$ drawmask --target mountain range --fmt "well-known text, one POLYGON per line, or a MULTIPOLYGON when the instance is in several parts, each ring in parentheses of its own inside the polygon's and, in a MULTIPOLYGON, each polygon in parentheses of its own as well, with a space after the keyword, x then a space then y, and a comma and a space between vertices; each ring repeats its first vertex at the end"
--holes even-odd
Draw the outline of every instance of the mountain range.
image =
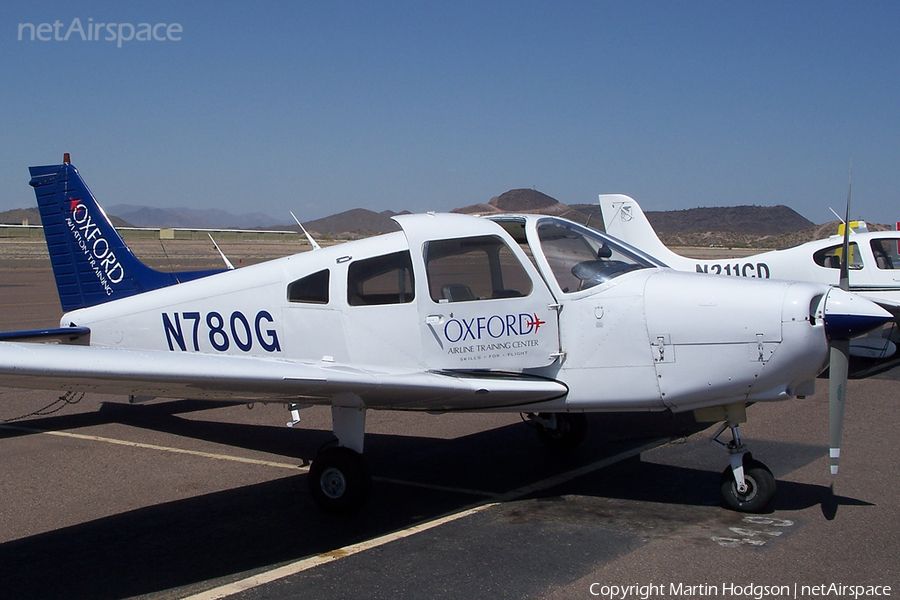
POLYGON ((270 227, 279 220, 263 213, 258 212, 235 215, 226 211, 218 209, 169 208, 165 209, 122 204, 105 207, 107 214, 113 214, 137 227, 172 227, 202 229, 243 229, 266 228, 270 227))
MULTIPOLYGON (((729 246, 782 247, 815 239, 837 232, 834 223, 818 226, 786 206, 732 206, 668 211, 648 211, 645 215, 667 245, 699 246, 716 245, 729 246)), ((176 227, 210 229, 300 229, 295 225, 284 225, 262 212, 235 215, 219 209, 155 208, 121 204, 108 207, 107 212, 116 227, 176 227)), ((537 190, 523 188, 510 190, 493 198, 489 202, 460 207, 450 212, 469 214, 487 214, 507 212, 557 215, 602 229, 602 217, 598 204, 565 204, 537 190)), ((397 224, 390 217, 409 212, 377 211, 358 208, 304 223, 307 230, 315 236, 338 238, 353 238, 398 230, 397 224)), ((36 208, 0 212, 0 223, 20 224, 26 221, 32 224, 40 224, 40 217, 36 208)), ((870 229, 888 228, 870 224, 870 229)))

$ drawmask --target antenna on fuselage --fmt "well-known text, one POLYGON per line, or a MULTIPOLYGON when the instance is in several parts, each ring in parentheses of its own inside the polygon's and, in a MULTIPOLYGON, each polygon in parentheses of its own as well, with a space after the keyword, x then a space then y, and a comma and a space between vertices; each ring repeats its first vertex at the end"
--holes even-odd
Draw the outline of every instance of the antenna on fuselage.
MULTIPOLYGON (((829 209, 839 220, 845 227, 849 229, 850 233, 858 233, 854 230, 849 228, 849 226, 847 222, 844 217, 841 217, 833 208, 829 207, 829 209)), ((847 218, 849 218, 849 214, 848 213, 847 218)), ((852 165, 851 167, 851 172, 852 170, 852 165)))
POLYGON ((322 248, 312 237, 305 229, 302 224, 292 211, 289 211, 291 215, 302 231, 311 245, 314 250, 318 250, 322 248))
POLYGON ((215 248, 219 253, 226 265, 227 269, 232 270, 235 268, 228 258, 226 256, 220 249, 210 233, 207 233, 215 248))
POLYGON ((829 209, 838 219, 841 223, 845 224, 844 218, 839 215, 833 208, 829 207, 829 209))

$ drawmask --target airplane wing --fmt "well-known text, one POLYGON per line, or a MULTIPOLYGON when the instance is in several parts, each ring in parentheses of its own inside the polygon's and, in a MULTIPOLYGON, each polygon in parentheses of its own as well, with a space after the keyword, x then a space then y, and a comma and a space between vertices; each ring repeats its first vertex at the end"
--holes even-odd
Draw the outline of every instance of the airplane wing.
POLYGON ((94 347, 78 345, 0 342, 0 386, 40 389, 83 391, 141 396, 223 400, 330 403, 332 398, 342 393, 358 394, 368 408, 385 408, 415 410, 472 410, 531 404, 564 396, 568 390, 564 384, 554 380, 520 374, 473 371, 378 371, 325 362, 311 363, 269 358, 94 347))

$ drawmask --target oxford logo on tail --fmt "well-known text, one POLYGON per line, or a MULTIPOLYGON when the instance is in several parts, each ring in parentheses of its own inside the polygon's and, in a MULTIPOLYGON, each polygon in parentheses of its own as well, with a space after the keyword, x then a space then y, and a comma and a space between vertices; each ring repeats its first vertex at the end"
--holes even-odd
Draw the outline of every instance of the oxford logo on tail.
POLYGON ((84 253, 107 295, 111 295, 113 291, 110 284, 115 284, 121 282, 124 276, 124 270, 114 254, 110 249, 110 244, 102 235, 98 225, 93 220, 87 207, 78 199, 70 198, 72 214, 66 220, 78 246, 84 253))

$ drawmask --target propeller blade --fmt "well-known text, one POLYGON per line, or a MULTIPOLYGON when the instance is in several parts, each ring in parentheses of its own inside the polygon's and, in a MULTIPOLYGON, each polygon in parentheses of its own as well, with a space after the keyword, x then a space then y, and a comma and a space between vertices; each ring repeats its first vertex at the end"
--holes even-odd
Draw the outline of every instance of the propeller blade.
MULTIPOLYGON (((841 335, 831 335, 831 341, 829 375, 829 423, 830 435, 829 450, 831 475, 838 473, 848 377, 850 338, 854 335, 849 328, 841 335)), ((851 162, 848 186, 848 195, 845 214, 839 287, 846 294, 849 289, 849 270, 850 256, 849 252, 850 220, 849 222, 852 182, 852 162, 851 162)))
POLYGON ((849 358, 849 350, 850 342, 848 338, 840 340, 832 340, 830 352, 829 383, 829 403, 830 453, 831 474, 835 476, 838 472, 846 396, 849 358))

